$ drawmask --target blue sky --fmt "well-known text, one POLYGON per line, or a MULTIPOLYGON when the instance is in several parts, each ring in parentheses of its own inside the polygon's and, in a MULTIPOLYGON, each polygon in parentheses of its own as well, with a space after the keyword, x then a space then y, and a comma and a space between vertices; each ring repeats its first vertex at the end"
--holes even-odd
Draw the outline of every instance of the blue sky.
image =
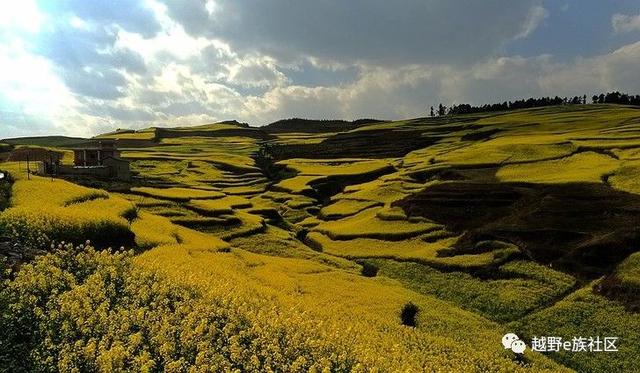
POLYGON ((429 105, 467 102, 476 104, 520 97, 547 95, 579 95, 614 90, 640 94, 640 2, 636 0, 483 0, 350 0, 302 1, 274 0, 123 0, 101 1, 76 0, 0 2, 0 137, 51 134, 88 136, 113 129, 199 124, 235 118, 257 126, 288 117, 357 119, 363 117, 395 119, 424 115, 429 105))

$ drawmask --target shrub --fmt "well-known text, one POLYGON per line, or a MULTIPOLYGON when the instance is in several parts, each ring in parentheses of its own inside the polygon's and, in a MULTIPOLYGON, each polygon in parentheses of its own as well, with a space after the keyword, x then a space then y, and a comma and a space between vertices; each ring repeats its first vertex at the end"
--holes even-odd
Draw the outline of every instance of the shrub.
POLYGON ((256 166, 261 169, 264 176, 271 180, 281 180, 289 176, 286 170, 286 167, 275 163, 273 155, 278 153, 278 146, 270 143, 262 143, 257 152, 254 153, 252 157, 256 166))
POLYGON ((402 309, 400 315, 401 321, 403 325, 413 327, 417 327, 417 315, 419 311, 418 306, 410 302, 405 304, 402 309))
POLYGON ((140 208, 137 204, 133 203, 132 203, 131 207, 124 211, 122 215, 121 215, 129 224, 130 225, 138 218, 140 210, 140 208))
POLYGON ((378 274, 379 268, 375 265, 369 262, 365 261, 358 261, 358 265, 359 264, 362 266, 361 273, 363 276, 368 277, 374 277, 378 274))

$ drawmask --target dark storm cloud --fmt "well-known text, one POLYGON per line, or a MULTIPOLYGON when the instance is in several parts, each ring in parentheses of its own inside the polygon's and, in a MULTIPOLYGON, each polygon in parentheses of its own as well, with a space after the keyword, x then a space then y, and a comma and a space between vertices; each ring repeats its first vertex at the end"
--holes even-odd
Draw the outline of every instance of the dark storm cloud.
POLYGON ((336 69, 322 68, 305 61, 294 68, 290 68, 284 67, 279 69, 291 80, 292 85, 296 85, 310 87, 322 87, 335 86, 353 83, 357 80, 359 73, 358 67, 354 66, 350 66, 336 69))
POLYGON ((299 1, 277 0, 268 1, 252 0, 216 0, 211 16, 203 0, 176 1, 166 0, 170 16, 182 24, 188 33, 225 39, 238 51, 256 50, 283 60, 295 59, 302 55, 312 56, 331 61, 347 62, 362 61, 370 63, 445 63, 468 64, 500 51, 506 42, 521 34, 528 23, 535 6, 541 3, 536 0, 513 1, 509 0, 402 0, 396 1, 374 0, 355 0, 299 1))
POLYGON ((102 69, 99 71, 70 70, 61 70, 61 77, 71 91, 80 95, 85 96, 108 100, 116 99, 125 95, 123 89, 127 84, 126 80, 122 74, 114 70, 108 69, 102 69))
POLYGON ((107 118, 118 121, 130 122, 149 121, 157 119, 157 115, 149 110, 147 109, 108 104, 92 102, 86 102, 83 107, 82 112, 93 116, 107 118))

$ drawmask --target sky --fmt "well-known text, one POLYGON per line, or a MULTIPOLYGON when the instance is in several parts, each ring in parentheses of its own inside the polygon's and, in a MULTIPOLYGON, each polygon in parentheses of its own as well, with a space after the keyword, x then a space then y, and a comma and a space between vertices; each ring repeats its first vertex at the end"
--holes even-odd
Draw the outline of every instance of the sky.
POLYGON ((572 96, 617 90, 640 95, 640 2, 636 0, 321 0, 103 0, 22 0, 0 2, 0 138, 49 134, 90 136, 120 128, 138 129, 153 126, 195 125, 235 119, 258 127, 282 118, 345 119, 371 118, 396 119, 424 116, 431 105, 461 103, 481 104, 528 97, 550 95, 572 96))

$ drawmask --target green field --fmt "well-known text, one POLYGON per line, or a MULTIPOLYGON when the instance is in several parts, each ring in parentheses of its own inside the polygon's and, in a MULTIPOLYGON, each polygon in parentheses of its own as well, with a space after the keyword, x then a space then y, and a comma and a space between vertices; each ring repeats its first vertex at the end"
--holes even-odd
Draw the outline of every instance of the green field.
MULTIPOLYGON (((95 137, 122 141, 122 157, 130 161, 134 177, 131 183, 99 189, 60 179, 26 175, 23 164, 0 162, 0 169, 12 175, 10 205, 0 213, 0 235, 26 246, 52 252, 24 265, 5 282, 0 293, 0 311, 6 331, 0 332, 0 346, 12 345, 0 353, 0 366, 12 366, 20 353, 36 360, 31 369, 87 370, 190 371, 326 371, 560 372, 639 371, 640 249, 640 111, 631 107, 591 104, 371 123, 308 133, 295 129, 260 130, 231 121, 191 127, 121 130, 95 137), (536 336, 619 336, 620 352, 604 354, 526 352, 522 357, 502 348, 499 339, 508 331, 528 340, 536 336), (409 302, 419 307, 414 326, 403 325, 399 314, 409 302), (85 245, 87 239, 91 248, 56 250, 59 244, 85 245), (38 332, 19 338, 24 329, 38 332)), ((7 143, 62 149, 75 138, 7 143)))

